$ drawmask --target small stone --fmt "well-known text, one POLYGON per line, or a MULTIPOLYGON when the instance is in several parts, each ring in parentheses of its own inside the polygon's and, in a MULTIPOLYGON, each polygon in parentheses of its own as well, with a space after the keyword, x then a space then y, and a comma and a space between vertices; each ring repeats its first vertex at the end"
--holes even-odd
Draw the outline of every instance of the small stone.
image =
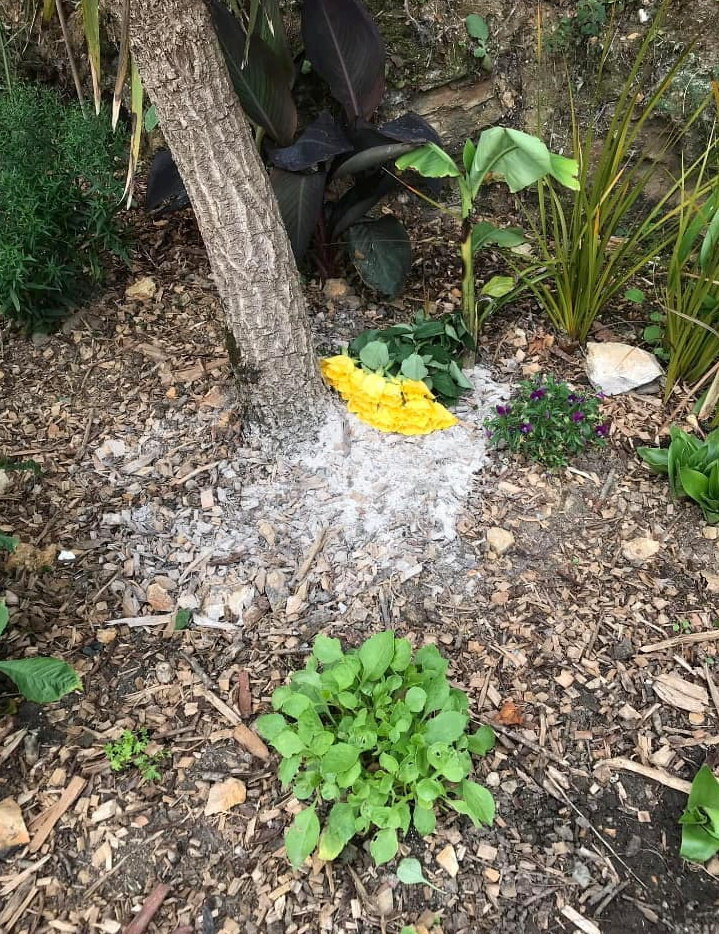
POLYGON ((628 659, 634 655, 634 647, 632 641, 627 636, 619 642, 614 644, 612 648, 612 655, 617 660, 623 661, 628 659))
POLYGON ((349 295, 352 291, 347 281, 341 278, 331 278, 326 280, 323 291, 326 298, 331 299, 338 299, 349 295))
POLYGON ((174 599, 161 584, 154 582, 147 587, 147 601, 153 609, 159 612, 170 612, 175 608, 175 603, 174 599))
POLYGON ((276 569, 274 569, 267 574, 265 585, 265 593, 270 604, 271 609, 275 612, 282 609, 286 604, 289 593, 287 579, 284 573, 276 569))
POLYGON ((451 844, 447 844, 437 855, 436 859, 438 864, 453 878, 458 874, 459 866, 455 850, 451 844))
POLYGON ((653 539, 646 537, 637 537, 624 543, 622 547, 622 553, 625 559, 636 565, 641 565, 647 562, 661 550, 661 543, 653 539))
MULTIPOLYGON (((705 526, 702 530, 702 535, 705 539, 713 541, 719 539, 719 528, 715 526, 705 526)), ((2 492, 1 486, 0 488, 0 492, 2 492)))
POLYGON ((390 886, 385 883, 380 889, 375 897, 375 905, 377 912, 381 917, 385 917, 389 915, 393 912, 394 908, 393 892, 390 886))
POLYGON ((150 277, 142 277, 127 287, 125 291, 125 297, 131 300, 146 301, 152 300, 157 290, 156 282, 150 277))
POLYGON ((515 545, 515 537, 511 531, 498 527, 491 527, 486 534, 486 540, 488 548, 493 554, 499 557, 503 555, 515 545))
POLYGON ((602 343, 588 342, 586 366, 589 379, 593 386, 609 396, 629 392, 656 380, 664 373, 655 355, 642 349, 620 342, 608 342, 602 343))
POLYGON ((4 494, 12 484, 11 478, 6 471, 0 469, 0 496, 4 494))
POLYGON ((575 861, 572 875, 572 879, 579 884, 582 888, 586 888, 593 883, 592 876, 590 871, 586 864, 580 861, 575 861))
POLYGON ((158 682, 162 684, 169 684, 173 681, 174 675, 172 667, 168 661, 161 661, 156 665, 155 672, 158 682))

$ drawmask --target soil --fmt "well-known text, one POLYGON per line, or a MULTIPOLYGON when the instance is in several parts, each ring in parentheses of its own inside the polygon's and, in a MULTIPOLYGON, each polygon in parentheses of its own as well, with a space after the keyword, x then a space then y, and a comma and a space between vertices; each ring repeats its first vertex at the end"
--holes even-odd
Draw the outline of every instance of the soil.
MULTIPOLYGON (((458 538, 434 543, 415 574, 398 573, 376 557, 365 564, 332 539, 312 561, 303 600, 273 606, 268 571, 297 572, 307 547, 265 529, 264 561, 243 584, 243 555, 200 552, 176 524, 222 526, 244 484, 272 465, 255 463, 245 447, 221 330, 221 313, 192 217, 184 213, 156 223, 141 220, 133 267, 115 269, 101 295, 54 336, 29 341, 5 327, 0 340, 0 454, 39 463, 42 473, 13 472, 1 503, 0 527, 35 547, 22 564, 0 571, 12 617, 3 651, 9 658, 37 653, 63 656, 81 672, 85 689, 45 708, 16 703, 5 681, 0 726, 0 797, 17 800, 32 836, 74 777, 86 783, 36 852, 20 847, 0 863, 0 929, 15 934, 98 931, 115 934, 128 924, 160 881, 171 887, 147 931, 168 934, 185 925, 202 934, 400 931, 407 923, 438 932, 565 932, 714 934, 719 903, 719 861, 698 868, 679 859, 679 818, 687 798, 664 783, 690 779, 719 743, 719 713, 709 685, 717 682, 719 599, 716 583, 719 538, 693 507, 670 502, 664 482, 646 472, 633 448, 653 442, 670 411, 657 396, 630 395, 604 402, 612 427, 609 448, 591 452, 554 475, 497 453, 479 476, 457 524, 458 538), (317 630, 354 644, 388 625, 418 644, 433 640, 451 662, 451 680, 469 693, 472 717, 495 726, 498 744, 476 770, 498 801, 495 827, 476 831, 457 815, 443 815, 433 838, 406 837, 402 854, 417 856, 437 889, 399 885, 392 863, 375 869, 359 840, 333 865, 315 860, 293 873, 284 856, 282 834, 298 803, 278 785, 274 759, 254 758, 236 738, 235 727, 267 709, 272 690, 303 660, 317 630), (159 782, 145 782, 136 768, 113 774, 102 747, 125 729, 144 729, 168 752, 159 782), (700 711, 688 712, 656 692, 657 679, 671 674, 705 690, 700 711), (220 815, 204 815, 209 789, 229 777, 245 782, 247 800, 220 815), (195 622, 180 632, 148 588, 160 579, 173 608, 182 601, 196 609, 195 622), (240 613, 212 613, 212 582, 250 594, 240 613), (642 535, 661 543, 657 556, 636 567, 623 556, 624 543, 642 535), (515 544, 502 557, 487 551, 486 532, 495 525, 512 532, 515 544), (153 297, 133 301, 124 289, 146 275, 157 285, 153 297), (74 560, 39 563, 38 553, 49 546, 74 553, 74 560), (654 769, 651 778, 605 762, 620 758, 654 769), (453 878, 436 859, 449 846, 460 864, 453 878), (675 645, 642 651, 673 636, 675 645)), ((459 297, 448 231, 430 214, 411 215, 418 255, 406 297, 381 304, 352 279, 340 298, 329 298, 321 282, 307 280, 318 345, 326 349, 370 326, 457 307, 459 297)), ((480 360, 501 383, 546 370, 582 386, 582 357, 556 344, 531 304, 490 320, 480 360)), ((604 336, 632 333, 632 323, 604 321, 604 336)), ((420 542, 421 527, 405 531, 407 544, 420 542)), ((488 253, 488 272, 500 261, 488 253)), ((404 542, 396 542, 398 569, 404 542)))

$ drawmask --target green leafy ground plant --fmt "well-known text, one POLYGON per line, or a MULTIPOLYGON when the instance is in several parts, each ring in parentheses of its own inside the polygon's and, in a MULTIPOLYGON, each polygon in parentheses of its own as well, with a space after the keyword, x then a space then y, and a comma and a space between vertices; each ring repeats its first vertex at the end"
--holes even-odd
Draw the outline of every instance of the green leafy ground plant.
POLYGON ((436 823, 435 807, 445 805, 470 818, 476 827, 493 823, 495 807, 490 791, 469 779, 472 769, 472 754, 484 755, 494 746, 494 734, 486 725, 470 736, 466 732, 469 723, 467 694, 450 686, 446 673, 448 664, 434 645, 426 645, 414 654, 410 642, 388 630, 370 637, 357 649, 343 651, 340 640, 319 635, 304 669, 294 673, 289 684, 276 689, 271 700, 275 712, 259 717, 255 728, 282 756, 278 774, 284 788, 290 786, 298 800, 312 802, 297 814, 285 835, 287 855, 295 869, 317 848, 320 859, 335 860, 354 836, 370 836, 369 850, 377 866, 395 858, 399 848, 399 833, 406 834, 412 825, 422 836, 433 833, 436 823), (326 807, 330 808, 321 827, 320 818, 326 807))
MULTIPOLYGON (((397 170, 413 169, 424 177, 455 179, 458 186, 461 204, 461 255, 463 266, 462 291, 462 311, 466 327, 476 343, 490 303, 481 308, 476 295, 474 261, 475 253, 489 246, 515 247, 524 242, 524 234, 519 228, 498 228, 486 220, 474 222, 472 216, 481 188, 492 178, 503 178, 512 193, 527 188, 550 175, 559 184, 573 189, 578 187, 577 175, 579 168, 576 161, 550 152, 540 139, 515 129, 493 127, 482 132, 477 141, 467 140, 464 146, 461 167, 438 144, 430 143, 401 156, 396 162, 397 170)), ((486 284, 484 295, 497 299, 511 292, 515 284, 511 277, 499 277, 505 280, 502 286, 494 280, 486 284)))
MULTIPOLYGON (((78 675, 73 668, 61 659, 49 657, 32 657, 24 659, 0 661, 0 671, 15 684, 20 694, 26 699, 35 703, 53 703, 71 691, 82 689, 82 684, 78 675)), ((0 599, 0 638, 4 635, 9 623, 9 615, 5 602, 0 599)), ((0 534, 0 550, 13 551, 19 541, 9 536, 0 534)))
POLYGON ((655 472, 668 476, 671 495, 678 499, 690 498, 700 506, 707 522, 711 524, 719 524, 719 429, 715 429, 702 441, 674 426, 670 430, 670 445, 666 448, 639 447, 636 452, 655 472))
POLYGON ((169 752, 163 749, 150 753, 145 752, 151 743, 147 730, 141 730, 135 733, 129 730, 125 730, 117 741, 106 744, 103 748, 113 771, 119 772, 134 767, 138 769, 145 780, 150 781, 156 781, 161 779, 160 766, 163 760, 169 756, 169 752))
POLYGON ((554 468, 565 466, 569 459, 589 446, 605 444, 610 426, 603 422, 600 407, 601 396, 590 392, 577 392, 564 382, 555 380, 551 375, 521 382, 517 391, 510 401, 496 406, 496 415, 485 423, 489 439, 495 446, 507 448, 547 467, 554 468))
POLYGON ((712 858, 719 850, 719 782, 709 767, 704 764, 693 780, 685 811, 680 819, 682 828, 681 857, 694 862, 703 863, 712 858))
POLYGON ((472 389, 472 384, 464 375, 461 368, 462 356, 474 346, 460 314, 447 314, 432 320, 419 311, 413 324, 399 324, 385 329, 365 331, 350 343, 348 350, 350 356, 359 360, 366 369, 390 376, 404 376, 410 379, 423 381, 443 405, 454 405, 462 394, 472 389))

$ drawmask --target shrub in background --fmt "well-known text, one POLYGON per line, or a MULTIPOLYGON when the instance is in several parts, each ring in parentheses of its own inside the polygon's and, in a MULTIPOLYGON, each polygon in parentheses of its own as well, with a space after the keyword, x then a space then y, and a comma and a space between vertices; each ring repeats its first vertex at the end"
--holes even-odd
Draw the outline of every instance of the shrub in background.
POLYGON ((123 256, 123 240, 117 215, 124 185, 115 175, 123 170, 125 140, 121 132, 113 135, 107 115, 84 117, 77 104, 67 104, 52 90, 24 83, 14 83, 9 93, 0 96, 0 313, 21 323, 29 330, 52 330, 73 305, 87 297, 101 277, 103 255, 107 250, 123 256))

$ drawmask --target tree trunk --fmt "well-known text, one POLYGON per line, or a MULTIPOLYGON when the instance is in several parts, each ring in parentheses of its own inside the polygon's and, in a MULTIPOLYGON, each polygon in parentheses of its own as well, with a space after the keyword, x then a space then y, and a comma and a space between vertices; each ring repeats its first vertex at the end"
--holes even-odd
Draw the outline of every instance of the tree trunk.
POLYGON ((267 428, 280 441, 316 421, 324 389, 314 359, 305 304, 297 269, 268 177, 256 149, 249 126, 231 84, 207 8, 201 0, 132 0, 130 26, 131 48, 146 90, 157 109, 162 130, 189 194, 226 314, 228 332, 248 418, 267 428))

